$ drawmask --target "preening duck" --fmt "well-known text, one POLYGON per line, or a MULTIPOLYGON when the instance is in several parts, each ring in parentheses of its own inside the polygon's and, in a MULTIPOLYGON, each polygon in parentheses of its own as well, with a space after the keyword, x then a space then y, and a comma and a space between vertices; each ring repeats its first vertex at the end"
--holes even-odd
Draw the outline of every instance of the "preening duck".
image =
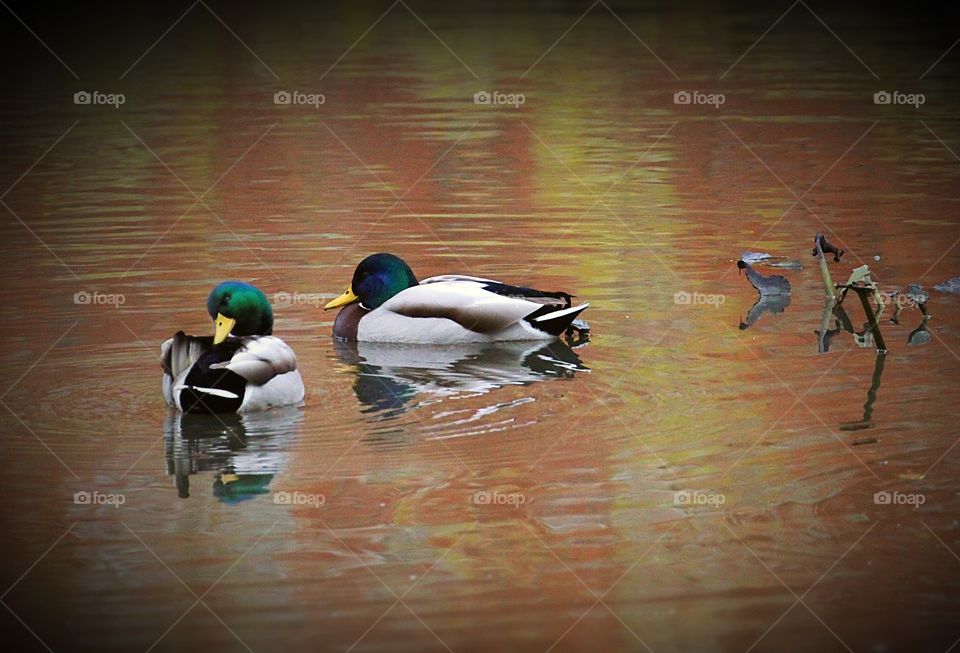
POLYGON ((386 252, 367 256, 357 267, 348 290, 325 305, 325 309, 342 307, 335 321, 333 335, 341 339, 377 342, 443 344, 554 339, 569 329, 580 329, 573 321, 589 304, 573 305, 571 295, 565 292, 550 292, 506 284, 495 280, 459 275, 447 275, 432 277, 419 282, 408 265, 398 257, 386 252))
POLYGON ((185 412, 229 413, 255 411, 277 406, 300 403, 304 396, 304 387, 293 350, 279 338, 272 336, 273 320, 272 308, 265 294, 255 286, 239 281, 227 281, 216 286, 208 297, 207 310, 215 325, 214 336, 190 336, 181 331, 162 344, 161 353, 163 368, 163 396, 168 404, 185 412))

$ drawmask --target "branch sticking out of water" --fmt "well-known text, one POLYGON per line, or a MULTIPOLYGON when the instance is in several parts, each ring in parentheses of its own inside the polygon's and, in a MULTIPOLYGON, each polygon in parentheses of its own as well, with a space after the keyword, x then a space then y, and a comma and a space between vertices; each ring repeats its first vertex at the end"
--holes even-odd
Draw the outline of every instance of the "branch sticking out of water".
POLYGON ((822 246, 823 239, 822 234, 818 234, 815 238, 814 253, 817 257, 821 273, 823 278, 826 297, 832 301, 835 301, 835 287, 830 274, 825 257, 823 253, 822 246))

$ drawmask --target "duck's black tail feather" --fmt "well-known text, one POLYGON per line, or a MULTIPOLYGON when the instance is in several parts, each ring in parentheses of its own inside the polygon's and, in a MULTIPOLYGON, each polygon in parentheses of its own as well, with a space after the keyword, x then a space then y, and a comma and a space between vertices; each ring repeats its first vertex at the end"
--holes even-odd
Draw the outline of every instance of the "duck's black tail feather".
POLYGON ((232 339, 214 346, 212 336, 190 336, 181 331, 163 346, 162 361, 165 372, 169 375, 171 384, 180 384, 171 388, 171 392, 179 395, 180 408, 185 412, 221 413, 236 412, 242 403, 247 380, 230 370, 211 368, 214 364, 229 361, 240 346, 239 339, 232 339))
POLYGON ((243 403, 247 383, 246 379, 231 370, 223 368, 212 368, 211 366, 230 360, 238 346, 236 342, 226 342, 213 347, 202 355, 191 368, 184 381, 180 396, 181 409, 185 412, 222 413, 236 412, 243 403))
POLYGON ((589 307, 588 302, 579 306, 557 309, 556 306, 546 305, 530 314, 525 319, 534 327, 554 336, 559 336, 567 330, 582 311, 589 307))

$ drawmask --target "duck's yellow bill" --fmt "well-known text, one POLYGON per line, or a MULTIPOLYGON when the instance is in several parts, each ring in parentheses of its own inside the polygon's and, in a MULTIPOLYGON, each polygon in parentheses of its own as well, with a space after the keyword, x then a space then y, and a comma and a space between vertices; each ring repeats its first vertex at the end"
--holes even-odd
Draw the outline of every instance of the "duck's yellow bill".
POLYGON ((342 294, 332 300, 324 306, 324 310, 335 308, 349 304, 358 300, 359 298, 353 291, 351 286, 342 294))
POLYGON ((218 314, 215 320, 215 332, 213 342, 215 345, 220 343, 227 339, 235 325, 236 321, 235 319, 228 318, 218 313, 218 314))

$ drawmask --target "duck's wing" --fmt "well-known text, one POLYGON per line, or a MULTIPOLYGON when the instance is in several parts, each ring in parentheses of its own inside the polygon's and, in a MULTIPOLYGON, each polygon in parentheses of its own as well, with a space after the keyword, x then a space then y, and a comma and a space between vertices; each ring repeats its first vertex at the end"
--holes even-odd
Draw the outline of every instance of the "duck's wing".
POLYGON ((543 304, 554 305, 558 308, 569 308, 572 303, 572 296, 568 293, 557 291, 544 291, 527 287, 508 284, 495 280, 463 275, 441 275, 423 280, 419 285, 424 285, 436 283, 453 283, 461 285, 472 285, 501 296, 517 298, 543 305, 543 304))
POLYGON ((494 334, 517 324, 551 335, 559 335, 587 304, 572 308, 570 295, 566 293, 551 293, 479 278, 447 275, 426 280, 419 285, 406 289, 383 304, 380 309, 413 318, 445 318, 455 322, 468 331, 481 334, 494 334))
POLYGON ((241 338, 241 345, 229 360, 210 365, 210 369, 226 369, 242 377, 249 383, 256 385, 264 385, 274 378, 283 374, 297 370, 296 356, 291 348, 279 338, 274 336, 262 336, 241 338))
POLYGON ((490 279, 472 276, 450 274, 452 275, 440 275, 428 278, 420 281, 420 285, 424 285, 434 283, 457 282, 473 282, 483 284, 495 284, 500 282, 490 279))
POLYGON ((305 389, 293 350, 280 339, 274 336, 243 338, 243 345, 228 362, 223 365, 224 370, 246 380, 242 401, 237 411, 243 413, 257 411, 279 406, 298 404, 304 399, 305 389))

